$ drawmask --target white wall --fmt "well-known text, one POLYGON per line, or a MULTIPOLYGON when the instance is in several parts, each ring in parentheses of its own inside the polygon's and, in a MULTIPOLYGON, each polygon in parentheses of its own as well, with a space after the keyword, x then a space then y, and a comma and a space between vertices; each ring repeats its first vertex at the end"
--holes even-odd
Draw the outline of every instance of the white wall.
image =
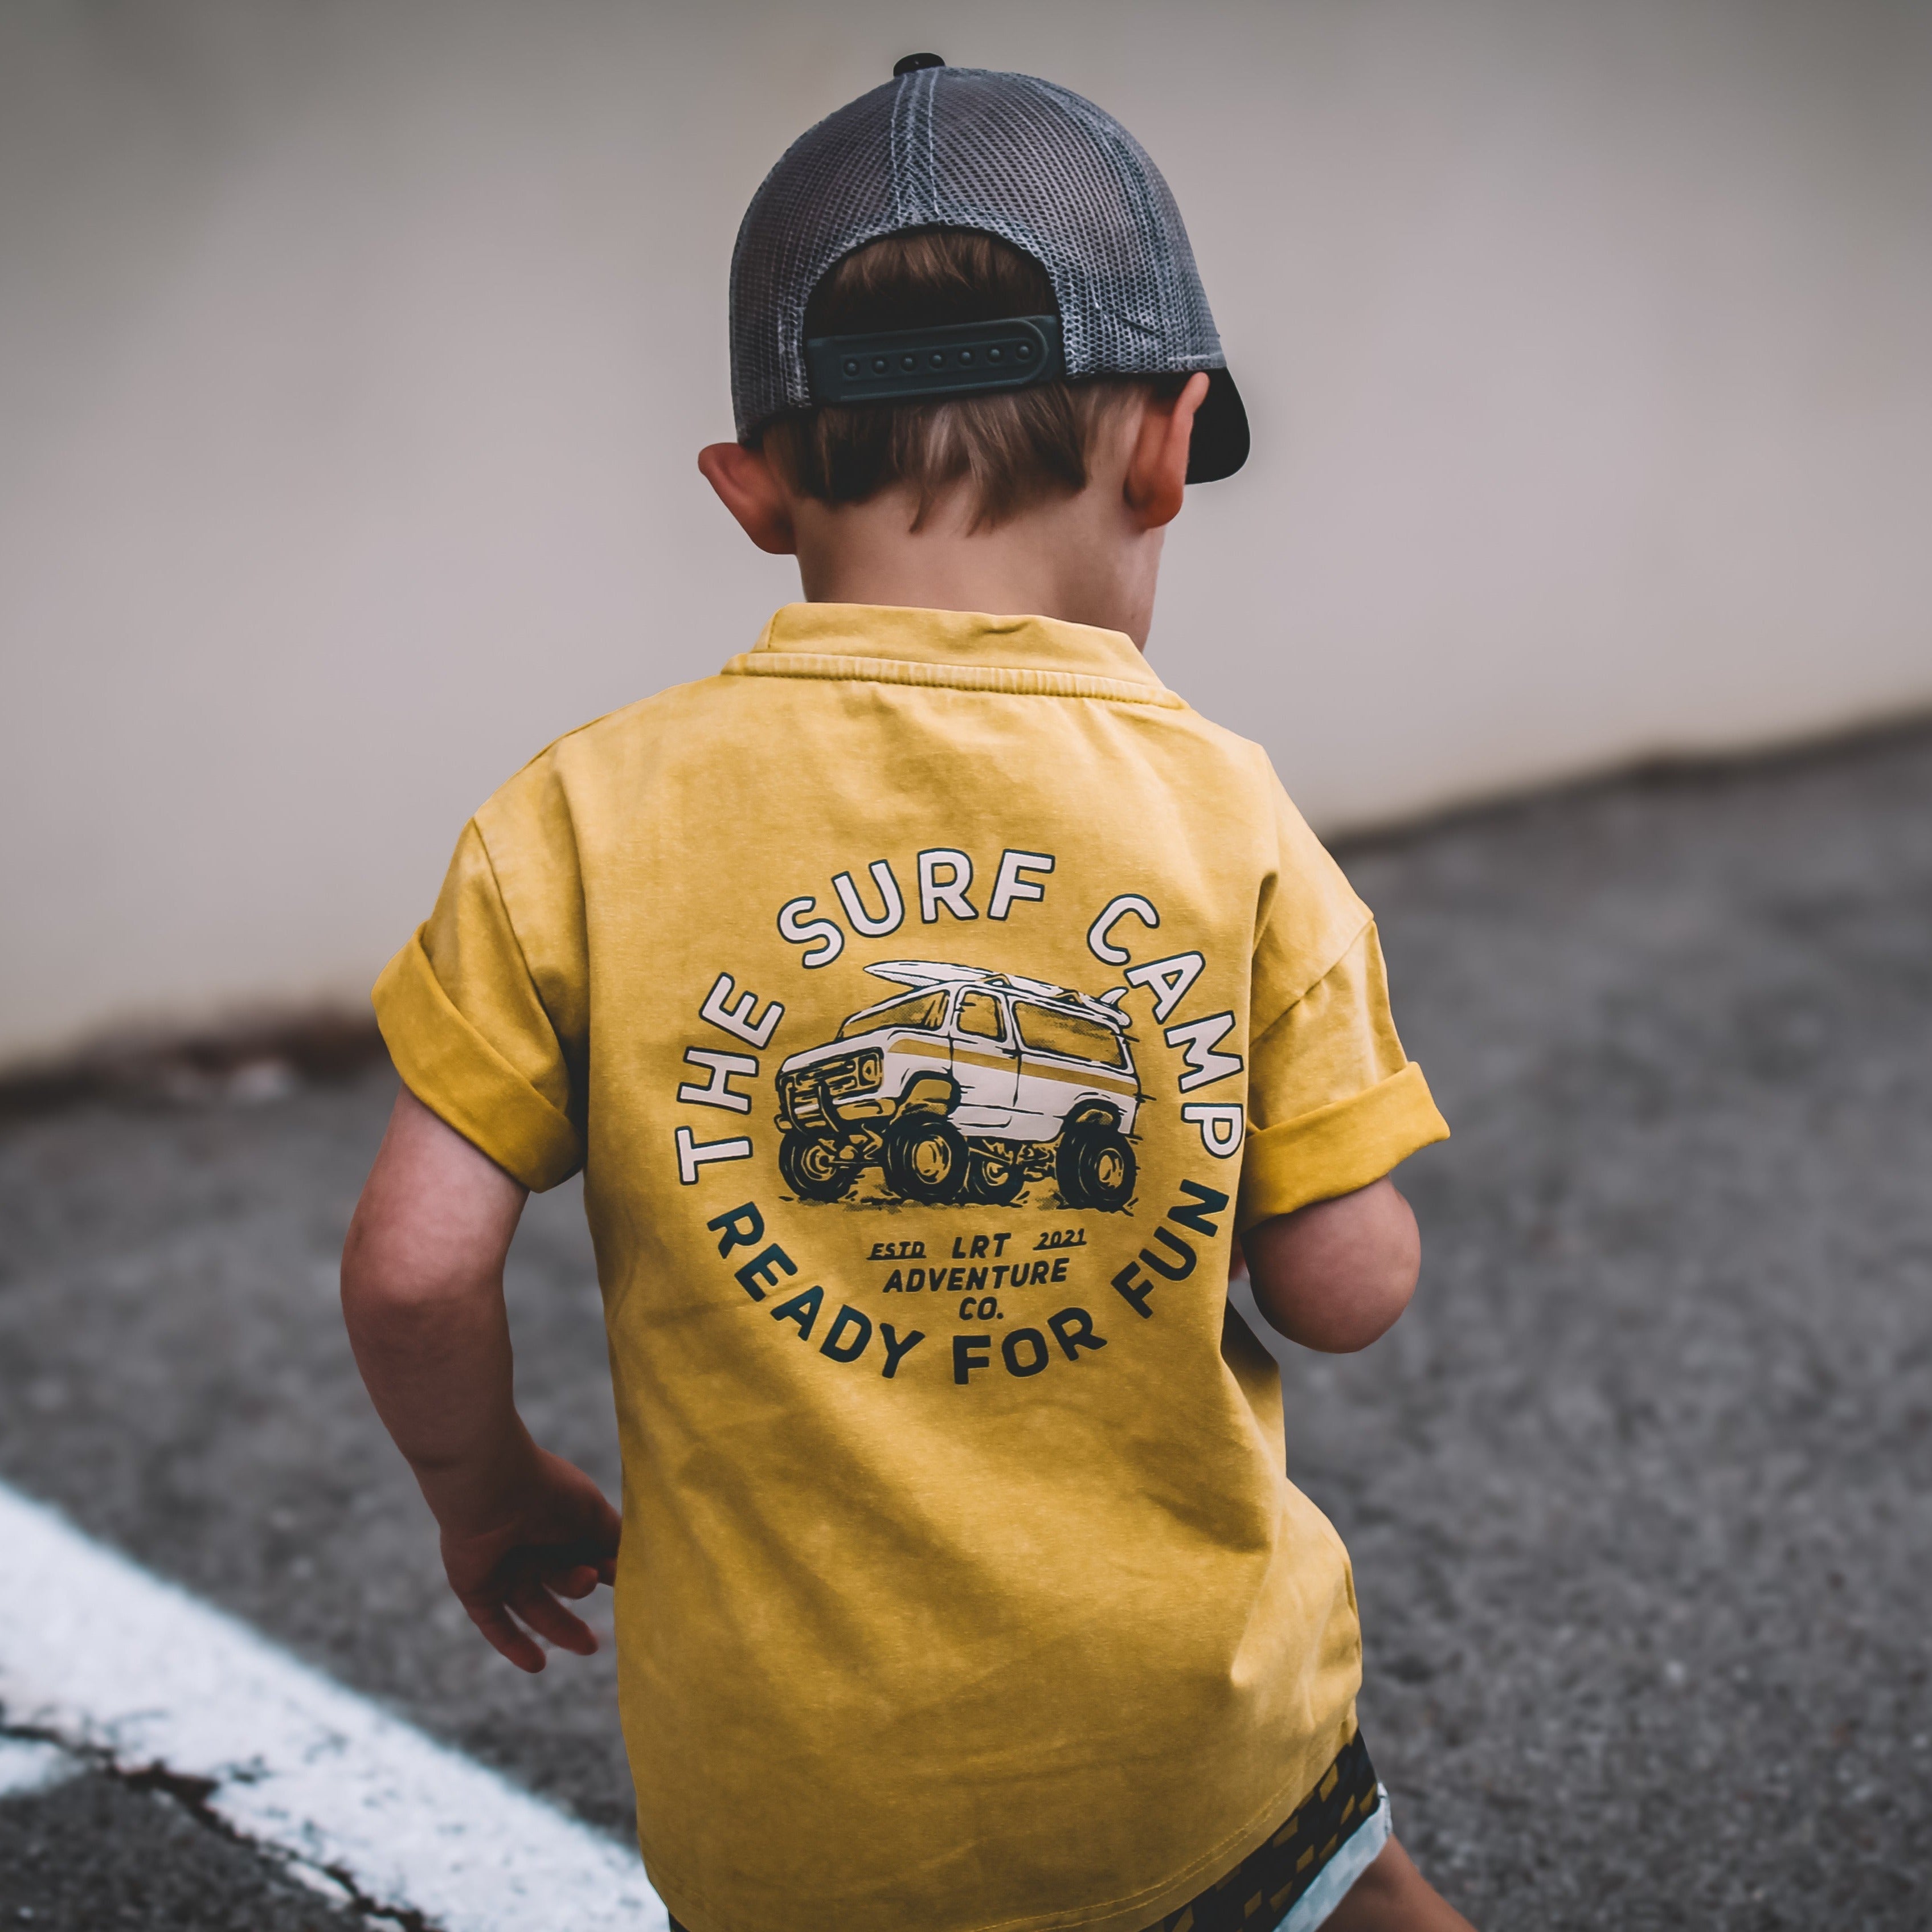
POLYGON ((1142 136, 1175 184, 1258 434, 1249 470, 1192 502, 1174 538, 1154 655, 1200 706, 1262 737, 1318 824, 1347 827, 1663 748, 1749 745, 1932 700, 1932 8, 1877 1, 1318 0, 1212 8, 1097 0, 652 6, 608 0, 232 0, 101 7, 23 0, 0 13, 0 1058, 49 1050, 110 1022, 202 1014, 230 1001, 356 996, 428 904, 466 812, 551 735, 741 649, 790 581, 740 540, 693 472, 694 448, 730 430, 724 346, 726 261, 740 209, 787 139, 917 49, 1051 74, 1106 103, 1142 136))

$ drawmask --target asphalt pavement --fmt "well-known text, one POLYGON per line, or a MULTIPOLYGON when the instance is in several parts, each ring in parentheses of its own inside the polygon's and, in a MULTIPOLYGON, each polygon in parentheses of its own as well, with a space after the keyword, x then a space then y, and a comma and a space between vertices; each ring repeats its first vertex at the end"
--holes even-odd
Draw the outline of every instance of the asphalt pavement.
MULTIPOLYGON (((1359 1358, 1286 1354, 1291 1471, 1341 1528, 1355 1557, 1369 1660, 1361 1717, 1404 1840, 1441 1886, 1486 1932, 1679 1928, 1923 1932, 1932 1906, 1932 727, 1750 764, 1651 772, 1469 813, 1341 854, 1382 922, 1399 1020, 1455 1132, 1401 1172, 1425 1233, 1424 1286, 1398 1329, 1359 1358)), ((488 1651, 443 1592, 428 1516, 359 1391, 336 1310, 336 1255, 394 1088, 382 1070, 322 1085, 251 1075, 194 1100, 70 1103, 0 1128, 0 1476, 359 1688, 614 1833, 631 1823, 609 1654, 526 1680, 488 1651)), ((0 1804, 0 1926, 333 1928, 359 1922, 202 1824, 181 1794, 90 1772, 0 1804)), ((523 1406, 538 1436, 616 1486, 601 1315, 574 1185, 532 1203, 509 1271, 523 1406)))

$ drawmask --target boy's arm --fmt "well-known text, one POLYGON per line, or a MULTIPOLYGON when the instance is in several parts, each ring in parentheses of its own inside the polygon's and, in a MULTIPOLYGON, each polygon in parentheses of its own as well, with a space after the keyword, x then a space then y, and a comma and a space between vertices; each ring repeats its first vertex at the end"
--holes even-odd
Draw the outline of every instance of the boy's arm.
POLYGON ((1261 1222, 1240 1238, 1257 1308, 1276 1330, 1302 1346, 1326 1352, 1352 1352, 1367 1347, 1394 1324, 1410 1300, 1419 1273, 1420 1239, 1413 1213, 1391 1180, 1384 1177, 1358 1190, 1261 1222))
POLYGON ((350 1228, 342 1262, 342 1302, 352 1349, 377 1412, 409 1462, 441 1530, 442 1556, 451 1587, 490 1643, 521 1670, 541 1671, 544 1653, 525 1629, 580 1655, 597 1648, 594 1634, 556 1598, 580 1598, 614 1578, 620 1520, 590 1477, 534 1444, 515 1408, 502 1270, 527 1191, 404 1088, 350 1228))

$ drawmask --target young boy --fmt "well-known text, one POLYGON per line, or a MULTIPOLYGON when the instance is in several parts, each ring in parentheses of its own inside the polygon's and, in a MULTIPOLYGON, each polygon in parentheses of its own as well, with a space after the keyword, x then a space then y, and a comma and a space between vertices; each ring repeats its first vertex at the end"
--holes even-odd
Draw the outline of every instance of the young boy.
POLYGON ((434 914, 382 975, 375 1000, 404 1087, 347 1243, 344 1301, 362 1372, 438 1520, 449 1582, 490 1642, 525 1670, 593 1640, 564 1602, 615 1581, 622 1712, 650 1876, 692 1932, 961 1932, 1464 1926, 1400 1851, 1353 1715, 1360 1648, 1348 1561, 1330 1526, 1286 1480, 1277 1372, 1225 1296, 1238 1232, 1262 1314, 1307 1347, 1359 1349, 1402 1312, 1418 1266, 1414 1222, 1388 1172, 1446 1130, 1393 1030, 1372 919, 1287 802, 1260 750, 1196 716, 1144 661, 1162 537, 1185 490, 1239 466, 1248 434, 1177 211, 1151 161, 1099 110, 1047 83, 920 57, 795 143, 758 191, 734 257, 732 343, 738 441, 704 450, 700 467, 754 544, 797 556, 805 593, 717 676, 660 694, 558 740, 466 827, 434 914), (604 1298, 625 1473, 622 1526, 590 1480, 532 1442, 514 1408, 500 1270, 524 1199, 581 1168, 604 1298))

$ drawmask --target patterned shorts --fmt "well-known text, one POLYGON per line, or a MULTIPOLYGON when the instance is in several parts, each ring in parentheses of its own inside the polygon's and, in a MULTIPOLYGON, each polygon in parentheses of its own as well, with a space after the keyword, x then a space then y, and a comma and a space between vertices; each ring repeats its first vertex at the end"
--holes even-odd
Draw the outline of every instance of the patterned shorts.
POLYGON ((1386 1843, 1389 1834, 1388 1808, 1358 1730, 1316 1784, 1270 1838, 1216 1883, 1150 1928, 1148 1932, 1310 1932, 1324 1920, 1386 1843))
MULTIPOLYGON (((1146 1932, 1310 1932, 1323 1922, 1386 1843, 1389 1835, 1388 1807, 1358 1730, 1317 1784, 1269 1839, 1214 1884, 1148 1929, 1146 1932)), ((670 1932, 686 1932, 674 1918, 670 1932)))

